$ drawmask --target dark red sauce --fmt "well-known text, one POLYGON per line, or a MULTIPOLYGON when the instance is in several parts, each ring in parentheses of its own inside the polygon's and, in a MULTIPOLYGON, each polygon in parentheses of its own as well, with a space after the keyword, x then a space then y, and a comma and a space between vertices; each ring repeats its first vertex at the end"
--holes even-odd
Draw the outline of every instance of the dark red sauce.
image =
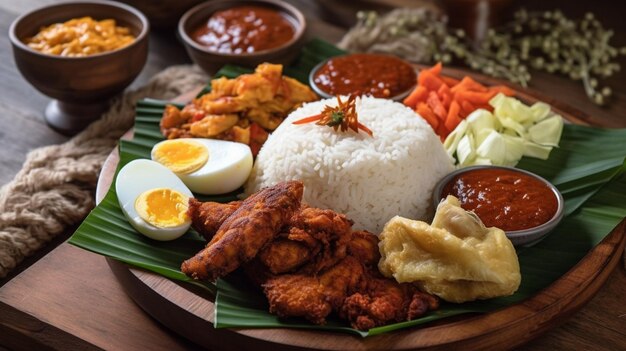
POLYGON ((288 42, 295 36, 295 30, 292 24, 279 11, 261 6, 238 6, 232 8, 216 12, 209 18, 207 22, 191 33, 192 39, 213 51, 228 54, 234 54, 251 53, 279 47, 288 42))
POLYGON ((535 227, 547 222, 556 214, 558 205, 557 198, 553 191, 543 182, 524 173, 505 169, 476 169, 461 174, 453 178, 444 188, 442 196, 453 195, 457 197, 464 209, 474 211, 487 227, 494 226, 506 231, 520 230, 535 227))
POLYGON ((416 74, 412 66, 405 61, 393 56, 376 54, 351 54, 330 59, 318 69, 314 76, 314 82, 323 91, 331 95, 346 95, 354 93, 370 94, 375 97, 385 98, 393 97, 409 90, 416 84, 416 74))

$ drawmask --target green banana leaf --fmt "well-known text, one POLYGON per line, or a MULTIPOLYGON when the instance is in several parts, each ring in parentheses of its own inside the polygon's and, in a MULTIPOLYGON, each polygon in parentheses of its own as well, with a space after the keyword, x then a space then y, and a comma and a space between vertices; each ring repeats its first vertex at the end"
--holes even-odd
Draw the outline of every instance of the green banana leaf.
MULTIPOLYGON (((232 274, 228 278, 218 280, 217 284, 193 281, 179 271, 180 263, 204 247, 205 242, 192 230, 173 242, 156 242, 138 233, 128 224, 119 206, 114 187, 110 188, 104 199, 89 215, 70 239, 71 244, 162 275, 168 278, 187 282, 204 288, 216 297, 215 326, 256 328, 279 327, 316 329, 350 333, 362 336, 373 335, 418 325, 450 316, 471 312, 486 312, 521 301, 549 285, 573 267, 585 254, 602 240, 626 215, 626 177, 624 173, 626 152, 621 145, 626 138, 626 129, 614 130, 566 125, 559 148, 553 150, 548 161, 524 158, 518 166, 543 176, 559 187, 566 200, 566 217, 550 235, 534 246, 517 249, 523 278, 520 288, 513 296, 463 304, 442 304, 440 309, 416 320, 393 324, 365 331, 352 330, 346 322, 331 318, 326 326, 317 326, 300 319, 280 319, 268 313, 267 302, 261 292, 238 274, 232 274)), ((120 141, 120 159, 118 170, 133 159, 149 158, 152 146, 163 139, 158 126, 166 101, 144 100, 137 104, 134 139, 120 141)), ((285 73, 305 83, 312 67, 325 58, 342 53, 338 48, 316 39, 305 47, 301 56, 295 64, 285 69, 285 73)), ((228 66, 218 72, 220 76, 235 77, 250 70, 228 66)), ((197 196, 204 201, 232 201, 238 192, 220 196, 197 196)))

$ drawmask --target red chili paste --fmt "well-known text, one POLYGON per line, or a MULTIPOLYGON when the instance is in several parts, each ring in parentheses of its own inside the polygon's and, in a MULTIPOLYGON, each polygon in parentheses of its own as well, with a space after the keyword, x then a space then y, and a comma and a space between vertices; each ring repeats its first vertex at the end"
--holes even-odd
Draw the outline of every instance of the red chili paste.
POLYGON ((512 170, 495 168, 497 169, 476 169, 460 174, 452 179, 444 188, 442 196, 451 195, 456 196, 465 210, 474 211, 487 227, 494 226, 506 231, 511 231, 532 228, 547 222, 556 214, 558 205, 557 198, 551 189, 542 181, 524 173, 512 170))
POLYGON ((240 54, 251 53, 275 48, 287 43, 295 36, 295 30, 292 24, 279 11, 261 6, 239 6, 216 12, 209 18, 207 22, 192 32, 191 37, 197 42, 214 51, 227 54, 240 54))
POLYGON ((376 54, 351 54, 330 59, 318 69, 314 76, 314 82, 323 91, 331 95, 347 95, 353 93, 370 94, 375 97, 384 98, 393 97, 409 90, 416 84, 416 74, 412 66, 403 60, 393 56, 376 54))

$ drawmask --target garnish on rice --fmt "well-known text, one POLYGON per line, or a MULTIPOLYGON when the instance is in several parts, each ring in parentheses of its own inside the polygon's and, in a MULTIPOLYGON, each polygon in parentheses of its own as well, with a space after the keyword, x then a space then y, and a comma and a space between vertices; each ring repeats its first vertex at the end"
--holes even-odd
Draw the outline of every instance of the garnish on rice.
POLYGON ((373 137, 373 132, 364 125, 358 122, 358 116, 356 110, 356 95, 350 95, 347 101, 343 102, 338 94, 337 96, 338 106, 334 107, 326 105, 321 113, 319 114, 304 118, 293 122, 293 124, 304 124, 314 122, 319 125, 332 127, 336 132, 339 129, 344 132, 350 129, 357 133, 361 130, 373 137))

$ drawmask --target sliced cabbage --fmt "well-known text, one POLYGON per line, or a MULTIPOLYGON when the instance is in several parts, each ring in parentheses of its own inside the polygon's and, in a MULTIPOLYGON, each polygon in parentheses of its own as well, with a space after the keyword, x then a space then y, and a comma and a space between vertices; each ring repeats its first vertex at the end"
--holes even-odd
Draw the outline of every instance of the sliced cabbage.
POLYGON ((551 146, 543 146, 527 140, 525 140, 524 147, 524 156, 526 156, 540 159, 545 160, 548 158, 552 148, 551 146))
POLYGON ((490 159, 494 165, 503 165, 506 157, 506 143, 503 136, 495 130, 492 130, 485 139, 476 150, 477 155, 484 158, 490 159))
POLYGON ((459 124, 447 137, 444 142, 444 147, 447 151, 450 157, 454 157, 454 153, 457 149, 459 143, 461 139, 465 134, 468 128, 468 124, 466 120, 462 120, 459 124))
POLYGON ((534 142, 541 145, 546 146, 557 146, 560 139, 563 127, 563 120, 561 116, 557 115, 554 115, 541 121, 529 128, 528 131, 529 139, 534 142))
POLYGON ((471 134, 467 134, 462 137, 459 143, 457 150, 457 157, 460 164, 464 165, 471 164, 471 161, 475 158, 475 154, 476 156, 474 145, 473 138, 471 134))
POLYGON ((547 159, 552 148, 558 146, 563 127, 563 121, 561 117, 551 111, 550 105, 540 102, 527 106, 517 99, 498 94, 488 102, 494 109, 493 113, 483 109, 474 110, 444 141, 444 146, 450 156, 455 157, 461 167, 467 166, 488 164, 510 166, 515 166, 523 156, 547 159))
POLYGON ((550 115, 551 111, 551 106, 543 102, 536 102, 536 103, 532 105, 530 109, 532 114, 532 121, 535 122, 539 121, 546 118, 550 115))

